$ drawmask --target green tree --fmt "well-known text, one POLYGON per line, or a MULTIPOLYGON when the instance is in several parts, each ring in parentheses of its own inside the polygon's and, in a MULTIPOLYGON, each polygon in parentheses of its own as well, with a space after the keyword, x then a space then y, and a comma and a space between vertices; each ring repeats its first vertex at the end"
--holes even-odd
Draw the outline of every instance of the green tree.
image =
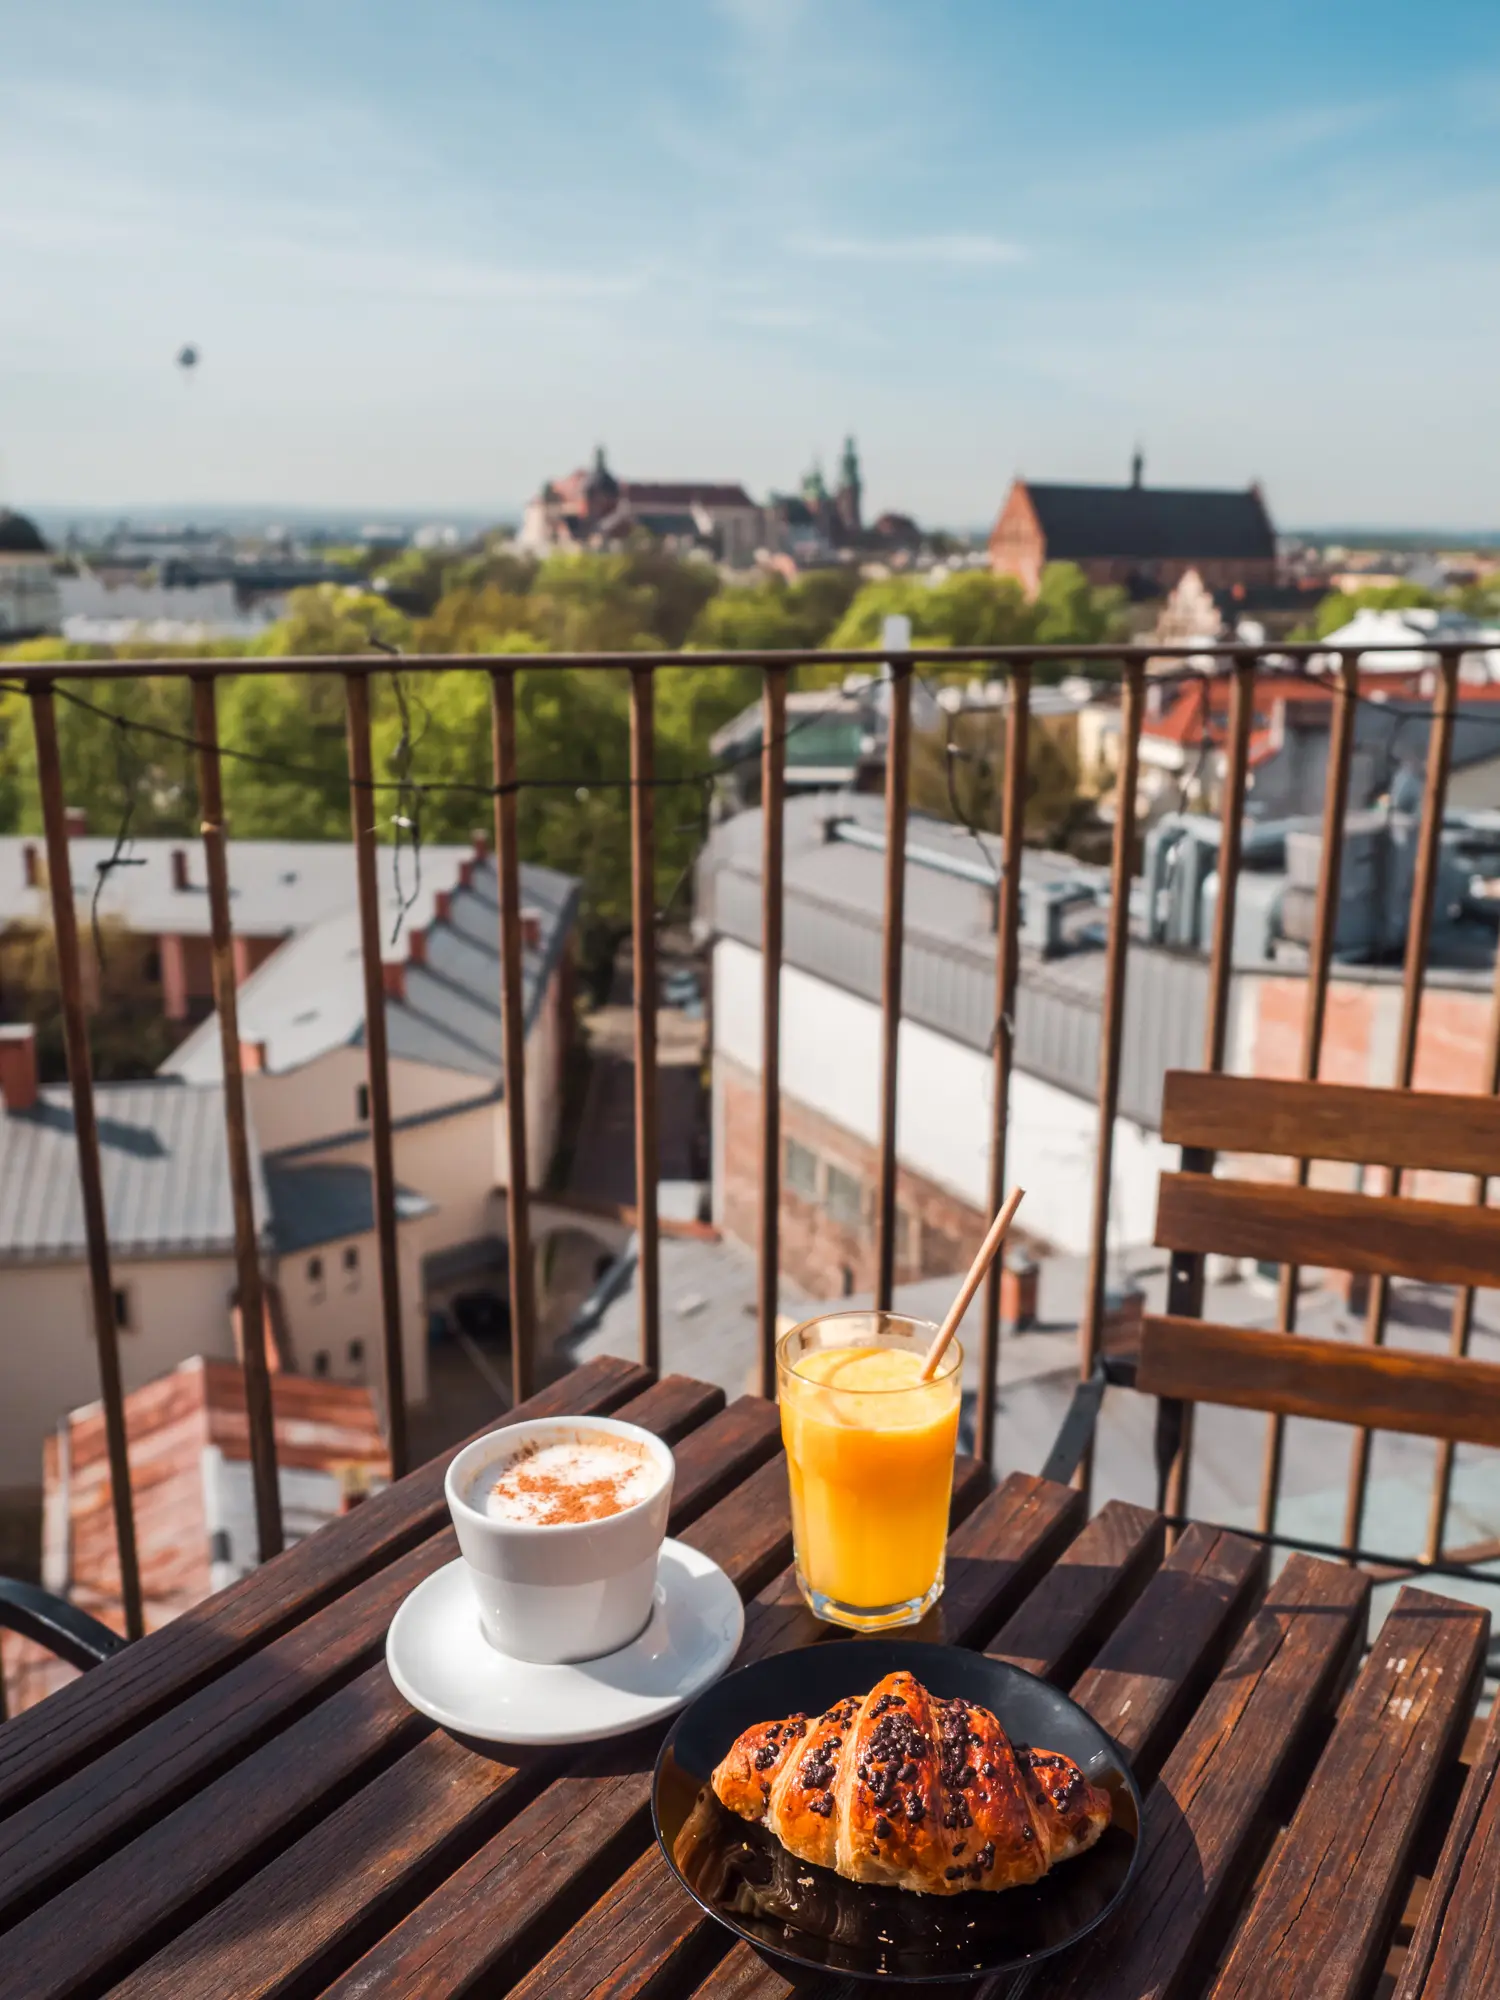
POLYGON ((1126 636, 1126 594, 1117 587, 1092 587, 1080 567, 1071 563, 1051 563, 1044 568, 1033 607, 1034 636, 1038 643, 1063 645, 1102 643, 1126 636))
POLYGON ((1416 584, 1402 583, 1388 586, 1368 586, 1351 592, 1333 591, 1319 601, 1311 621, 1299 625, 1291 636, 1295 639, 1322 639, 1349 623, 1360 609, 1382 610, 1434 607, 1439 601, 1434 593, 1416 584))
POLYGON ((509 592, 493 581, 451 586, 414 632, 414 650, 442 653, 489 652, 500 650, 546 650, 544 643, 529 627, 529 619, 534 615, 530 595, 509 592), (510 642, 525 638, 525 649, 510 642))
MULTIPOLYGON (((155 941, 107 916, 99 923, 97 955, 93 926, 86 921, 78 927, 85 991, 90 995, 89 1038, 93 1073, 99 1082, 151 1077, 180 1036, 161 1011, 159 972, 151 965, 155 941)), ((54 933, 50 925, 41 927, 14 925, 0 933, 0 958, 6 1007, 12 1018, 28 1021, 36 1028, 40 1073, 47 1082, 66 1080, 61 996, 54 933)))
POLYGON ((646 591, 649 605, 644 621, 646 629, 656 634, 662 647, 675 649, 685 645, 698 617, 720 591, 719 574, 711 562, 697 559, 685 560, 674 557, 649 542, 626 552, 623 577, 627 589, 646 591))
POLYGON ((384 646, 408 646, 413 633, 409 619, 378 595, 352 586, 324 583, 291 592, 287 612, 256 644, 253 651, 269 657, 294 657, 313 654, 350 654, 373 651, 372 640, 384 646))
POLYGON ((218 683, 218 725, 221 744, 236 753, 223 758, 223 786, 229 829, 238 838, 347 839, 350 832, 346 709, 343 683, 337 676, 263 674, 239 676, 218 683))
POLYGON ((704 605, 687 639, 690 647, 701 651, 764 650, 790 650, 809 643, 804 635, 804 624, 780 580, 728 586, 704 605))
POLYGON ((629 555, 581 553, 551 556, 539 566, 529 597, 529 623, 551 651, 572 653, 647 650, 660 647, 660 639, 650 622, 656 606, 652 588, 634 579, 629 555))
MULTIPOLYGON (((85 813, 91 833, 112 834, 125 827, 136 836, 194 833, 198 823, 195 757, 192 748, 191 690, 185 679, 58 681, 55 706, 64 803, 85 813)), ((4 789, 13 824, 28 833, 42 830, 42 811, 29 700, 15 694, 5 710, 4 789)))

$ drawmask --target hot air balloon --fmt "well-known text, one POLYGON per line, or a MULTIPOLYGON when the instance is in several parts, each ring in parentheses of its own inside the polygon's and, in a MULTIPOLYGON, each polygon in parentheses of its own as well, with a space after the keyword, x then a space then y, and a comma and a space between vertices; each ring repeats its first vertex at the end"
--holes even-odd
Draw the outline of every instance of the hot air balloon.
POLYGON ((191 382, 192 372, 197 366, 199 359, 198 351, 195 346, 188 344, 182 347, 176 357, 176 364, 183 372, 184 382, 191 382))

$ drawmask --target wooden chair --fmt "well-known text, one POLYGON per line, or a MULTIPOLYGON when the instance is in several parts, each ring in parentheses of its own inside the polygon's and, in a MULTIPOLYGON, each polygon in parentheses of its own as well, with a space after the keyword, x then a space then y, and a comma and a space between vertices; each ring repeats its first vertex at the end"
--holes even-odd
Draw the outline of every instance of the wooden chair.
POLYGON ((1500 1174, 1500 1100, 1489 1097, 1354 1087, 1191 1072, 1167 1073, 1161 1136, 1182 1148, 1181 1171, 1160 1177, 1155 1242, 1171 1252, 1166 1314, 1145 1316, 1136 1363, 1107 1358, 1065 1422, 1047 1469, 1055 1477, 1091 1427, 1106 1381, 1125 1381, 1158 1399, 1157 1454, 1164 1511, 1181 1513, 1192 1406, 1202 1401, 1451 1441, 1500 1447, 1500 1366, 1470 1359, 1225 1325, 1202 1318, 1205 1259, 1212 1254, 1466 1287, 1500 1287, 1500 1210, 1471 1205, 1214 1176, 1218 1153, 1440 1170, 1484 1178, 1500 1174))

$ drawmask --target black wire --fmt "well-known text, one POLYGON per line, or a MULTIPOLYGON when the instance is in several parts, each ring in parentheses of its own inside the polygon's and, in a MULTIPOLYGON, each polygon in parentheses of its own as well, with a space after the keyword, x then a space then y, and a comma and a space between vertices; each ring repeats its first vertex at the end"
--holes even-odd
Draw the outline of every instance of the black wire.
MULTIPOLYGON (((374 793, 387 791, 419 797, 446 794, 490 800, 530 790, 572 791, 697 788, 761 757, 764 746, 760 743, 675 777, 599 777, 595 775, 556 777, 519 777, 505 785, 457 780, 368 780, 360 787, 374 793)), ((199 752, 213 748, 194 736, 140 719, 117 716, 57 681, 47 683, 58 698, 117 727, 199 752)), ((281 758, 220 744, 218 754, 236 761, 322 784, 328 773, 281 758)), ((1434 715, 1436 706, 1397 696, 1379 700, 1374 692, 1355 691, 1353 698, 1393 716, 1398 729, 1434 715)), ((1336 698, 1344 692, 1341 684, 1308 672, 1304 662, 1266 668, 1259 684, 1286 682, 1310 684, 1336 698)), ((1188 683, 1213 684, 1232 677, 1233 663, 1222 673, 1196 666, 1149 677, 1152 688, 1179 688, 1188 683)), ((770 739, 783 745, 824 718, 817 709, 770 739)), ((28 695, 37 682, 0 680, 0 692, 28 695)), ((1500 728, 1500 714, 1465 714, 1463 722, 1500 728)), ((917 672, 913 661, 895 662, 895 679, 917 672)))
MULTIPOLYGON (((419 783, 401 779, 357 781, 350 783, 373 794, 384 792, 470 796, 491 801, 530 790, 579 791, 689 788, 711 783, 743 765, 760 760, 764 746, 758 742, 747 749, 675 777, 654 775, 650 778, 582 776, 518 778, 506 784, 451 780, 430 780, 419 783)), ((200 752, 216 749, 221 757, 321 784, 328 772, 262 753, 242 750, 226 744, 209 745, 192 736, 143 719, 121 717, 82 696, 58 681, 49 684, 54 695, 80 710, 123 728, 200 752)), ((772 737, 769 743, 785 745, 805 729, 824 720, 820 710, 815 710, 772 737)), ((37 683, 0 680, 0 692, 28 695, 37 683)), ((899 671, 911 673, 909 664, 899 671)))
POLYGON ((122 815, 111 855, 96 864, 96 878, 90 908, 91 932, 96 962, 101 980, 107 970, 100 914, 100 900, 110 874, 123 867, 145 865, 145 857, 133 857, 127 854, 140 771, 130 767, 131 748, 127 738, 128 721, 123 715, 113 715, 116 728, 114 742, 117 780, 123 795, 122 815))

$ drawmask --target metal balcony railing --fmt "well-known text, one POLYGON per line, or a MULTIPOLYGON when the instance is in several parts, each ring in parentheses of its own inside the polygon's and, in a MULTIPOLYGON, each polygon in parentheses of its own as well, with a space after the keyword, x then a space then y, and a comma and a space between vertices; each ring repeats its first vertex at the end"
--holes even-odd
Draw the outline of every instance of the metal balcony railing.
MULTIPOLYGON (((777 1313, 784 808, 788 678, 801 663, 889 672, 877 1192, 877 1304, 889 1305, 896 1262, 898 1028, 901 986, 913 672, 980 663, 1007 680, 1002 871, 995 936, 995 1070, 988 1181, 992 1213, 1006 1184, 1014 1018, 1019 967, 1020 870, 1032 672, 1060 662, 1119 679, 1119 753, 1097 1091, 1088 1282, 1078 1342, 1084 1379, 1102 1350, 1114 1127, 1120 1078, 1142 732, 1149 673, 1145 649, 1111 646, 505 657, 502 663, 471 655, 402 657, 401 675, 488 672, 492 698, 495 846, 500 900, 499 984, 509 1161, 507 1195, 514 1397, 532 1392, 536 1336, 530 1233, 517 804, 516 675, 565 667, 628 673, 633 883, 636 1201, 641 1360, 659 1364, 653 695, 658 672, 731 664, 763 671, 762 1057, 759 1257, 760 1388, 774 1395, 777 1313)), ((382 789, 371 764, 370 678, 394 670, 389 656, 115 661, 6 669, 32 710, 126 1623, 132 1637, 143 1629, 117 1333, 56 709, 58 683, 186 677, 191 683, 233 1201, 259 1552, 263 1560, 283 1545, 237 1004, 215 689, 220 679, 248 674, 342 676, 345 694, 367 1031, 369 1110, 379 1254, 385 1398, 393 1472, 408 1469, 392 1132, 377 889, 377 798, 382 789)), ((1306 672, 1310 656, 1329 661, 1327 645, 1152 645, 1151 665, 1177 661, 1206 684, 1228 682, 1222 735, 1220 886, 1212 927, 1203 1067, 1224 1067, 1240 851, 1258 677, 1306 672)), ((1409 1086, 1415 1056, 1462 654, 1454 641, 1423 646, 1435 667, 1425 791, 1410 903, 1396 1070, 1391 1082, 1409 1086)), ((1325 680, 1333 699, 1321 871, 1308 964, 1300 1075, 1318 1077, 1329 990, 1361 653, 1340 655, 1325 680)), ((984 1293, 978 1399, 978 1453, 992 1456, 1000 1321, 1000 1267, 993 1267, 984 1293)), ((1262 1528, 1273 1526, 1280 1477, 1280 1420, 1272 1420, 1262 1528)), ((1192 1432, 1187 1426, 1173 1467, 1171 1512, 1183 1512, 1192 1432)), ((1296 1271, 1283 1271, 1278 1318, 1284 1330, 1295 1326, 1296 1271)), ((1371 1341, 1384 1338, 1384 1288, 1366 1329, 1371 1341)), ((1368 1472, 1368 1438, 1353 1468, 1360 1505, 1368 1472)), ((1445 1506, 1451 1450, 1438 1467, 1445 1506)))

